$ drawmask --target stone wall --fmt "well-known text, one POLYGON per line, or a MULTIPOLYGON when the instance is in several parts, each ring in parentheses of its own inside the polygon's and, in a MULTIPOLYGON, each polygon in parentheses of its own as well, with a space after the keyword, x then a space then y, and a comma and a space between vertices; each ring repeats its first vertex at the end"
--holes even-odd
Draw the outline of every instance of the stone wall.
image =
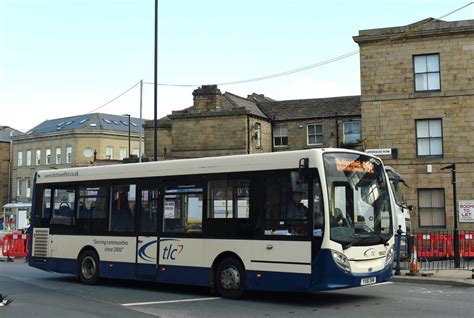
POLYGON ((247 153, 247 142, 248 136, 247 115, 237 115, 193 116, 184 116, 180 118, 173 118, 172 131, 172 145, 171 151, 172 155, 178 158, 187 158, 243 154, 247 153))
MULTIPOLYGON (((414 35, 408 39, 394 43, 360 43, 360 52, 362 95, 362 134, 365 148, 398 148, 398 159, 384 158, 385 163, 392 166, 407 179, 410 188, 401 188, 408 205, 414 205, 412 213, 413 228, 418 229, 419 219, 417 189, 444 188, 445 194, 446 229, 453 229, 454 224, 453 193, 449 171, 441 171, 440 168, 454 162, 457 166, 457 200, 474 200, 474 160, 471 156, 474 152, 474 63, 474 33, 464 32, 459 28, 457 33, 441 34, 429 37, 418 37, 414 35), (413 55, 439 53, 440 59, 441 91, 437 92, 414 92, 413 55), (443 136, 443 157, 417 157, 416 119, 441 119, 443 136), (427 173, 430 165, 433 172, 427 173)), ((460 229, 474 229, 474 223, 460 223, 460 229)))
POLYGON ((8 187, 9 181, 10 155, 10 142, 0 142, 0 207, 1 207, 8 202, 8 187))
MULTIPOLYGON (((274 151, 298 150, 305 149, 329 147, 337 147, 336 122, 336 117, 331 118, 311 119, 304 120, 276 122, 275 127, 288 127, 288 146, 279 147, 274 147, 274 151), (313 125, 316 124, 322 124, 323 134, 323 144, 309 145, 308 142, 308 125, 313 125)), ((355 117, 338 117, 339 147, 349 147, 347 148, 362 150, 362 144, 351 144, 343 145, 343 139, 344 134, 343 127, 343 123, 346 122, 356 120, 360 120, 359 116, 355 117)))

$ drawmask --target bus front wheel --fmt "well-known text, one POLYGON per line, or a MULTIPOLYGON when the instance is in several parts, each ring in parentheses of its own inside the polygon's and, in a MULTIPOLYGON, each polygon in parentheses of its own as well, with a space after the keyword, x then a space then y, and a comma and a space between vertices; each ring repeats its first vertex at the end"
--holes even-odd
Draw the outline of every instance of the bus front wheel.
POLYGON ((99 260, 98 256, 96 252, 92 250, 87 250, 80 254, 78 261, 78 274, 80 282, 87 285, 92 285, 97 284, 99 280, 100 266, 99 260))
POLYGON ((220 295, 225 298, 232 299, 238 299, 242 297, 244 293, 245 287, 245 272, 243 267, 241 263, 236 259, 232 257, 228 257, 221 261, 217 267, 215 281, 217 290, 220 295))

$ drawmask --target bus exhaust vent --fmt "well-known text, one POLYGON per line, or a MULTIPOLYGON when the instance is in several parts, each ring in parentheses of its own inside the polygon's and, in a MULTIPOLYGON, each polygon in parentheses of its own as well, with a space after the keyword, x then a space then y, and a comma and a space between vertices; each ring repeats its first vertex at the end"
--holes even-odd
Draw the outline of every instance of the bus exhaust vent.
POLYGON ((33 246, 33 256, 36 257, 47 257, 48 255, 48 249, 49 233, 49 229, 34 229, 33 246))

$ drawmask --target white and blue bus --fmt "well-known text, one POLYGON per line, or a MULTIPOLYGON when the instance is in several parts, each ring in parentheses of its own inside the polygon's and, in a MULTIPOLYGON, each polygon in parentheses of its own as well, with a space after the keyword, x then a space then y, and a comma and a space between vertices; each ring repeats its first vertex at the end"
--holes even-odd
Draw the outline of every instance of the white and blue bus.
POLYGON ((76 275, 83 284, 96 284, 101 277, 152 281, 167 283, 209 286, 225 298, 240 298, 245 290, 296 291, 318 291, 346 288, 384 282, 390 279, 394 242, 391 197, 383 165, 378 158, 359 152, 341 149, 314 149, 299 151, 166 161, 41 171, 36 174, 33 199, 31 249, 28 265, 45 270, 76 275))

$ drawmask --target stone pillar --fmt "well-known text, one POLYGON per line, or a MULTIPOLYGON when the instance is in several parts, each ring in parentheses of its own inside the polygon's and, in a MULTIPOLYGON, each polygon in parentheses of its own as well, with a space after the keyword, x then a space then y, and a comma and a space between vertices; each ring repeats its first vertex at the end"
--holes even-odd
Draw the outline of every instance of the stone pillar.
POLYGON ((204 85, 193 92, 194 100, 194 111, 198 112, 221 111, 221 91, 217 87, 217 85, 204 85))

